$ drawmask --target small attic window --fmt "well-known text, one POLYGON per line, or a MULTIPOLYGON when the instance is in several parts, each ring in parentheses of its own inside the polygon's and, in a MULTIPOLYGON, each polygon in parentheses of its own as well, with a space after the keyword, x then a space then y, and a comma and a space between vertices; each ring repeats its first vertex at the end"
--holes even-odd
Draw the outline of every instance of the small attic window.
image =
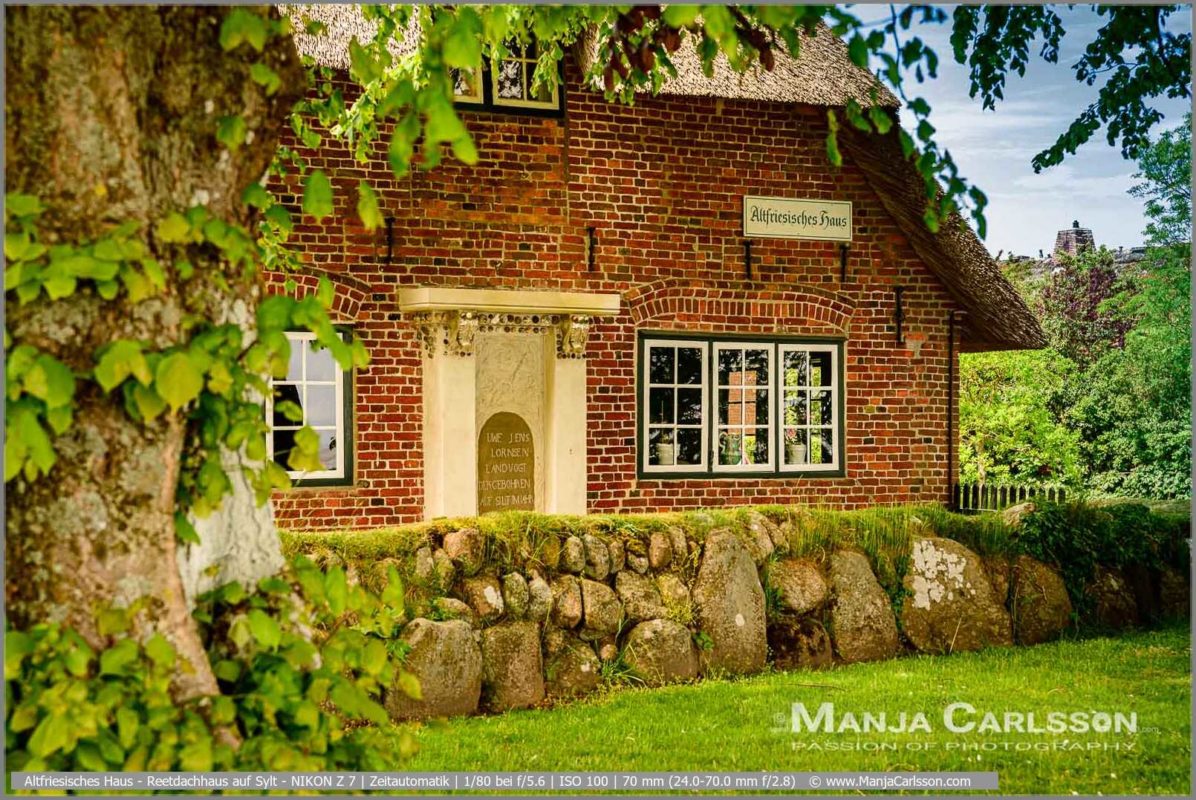
POLYGON ((556 109, 559 105, 559 86, 549 87, 542 85, 534 88, 534 77, 538 56, 537 45, 533 42, 523 46, 515 44, 508 47, 510 55, 491 70, 493 99, 493 105, 500 106, 545 109, 556 109))
POLYGON ((456 69, 452 71, 454 102, 462 106, 488 110, 542 116, 560 116, 563 111, 563 73, 558 69, 556 86, 533 86, 539 52, 534 42, 527 45, 511 44, 507 46, 509 56, 500 61, 488 62, 482 67, 471 69, 456 69))

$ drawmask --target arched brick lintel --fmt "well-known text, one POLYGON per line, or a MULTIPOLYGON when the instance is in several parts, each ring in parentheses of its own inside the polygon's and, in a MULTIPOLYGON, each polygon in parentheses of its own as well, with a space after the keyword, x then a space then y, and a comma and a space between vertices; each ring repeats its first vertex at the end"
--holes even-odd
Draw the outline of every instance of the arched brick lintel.
POLYGON ((796 285, 764 287, 748 282, 724 281, 709 283, 684 280, 666 280, 638 287, 625 294, 625 303, 637 328, 657 323, 669 323, 681 328, 707 329, 712 325, 725 326, 735 320, 737 325, 753 331, 842 336, 848 334, 856 303, 847 297, 812 286, 796 285))
POLYGON ((357 321, 364 302, 368 299, 370 294, 368 286, 362 281, 347 275, 312 269, 303 273, 288 273, 270 272, 265 274, 266 294, 290 294, 299 299, 315 292, 321 276, 327 277, 332 283, 335 289, 334 298, 330 314, 332 321, 339 324, 348 324, 357 321), (295 288, 293 292, 288 292, 286 285, 288 279, 294 280, 295 288))

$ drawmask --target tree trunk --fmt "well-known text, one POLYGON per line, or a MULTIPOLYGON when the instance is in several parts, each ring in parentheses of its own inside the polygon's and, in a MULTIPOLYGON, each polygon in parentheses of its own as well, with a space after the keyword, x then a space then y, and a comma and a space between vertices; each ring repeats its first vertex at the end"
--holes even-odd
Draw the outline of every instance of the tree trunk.
MULTIPOLYGON (((259 291, 256 277, 231 269, 214 248, 189 248, 197 277, 184 283, 171 268, 177 254, 154 243, 152 225, 170 213, 202 203, 214 217, 243 226, 252 223, 240 199, 243 188, 262 176, 276 148, 281 124, 304 84, 297 54, 290 36, 273 37, 260 54, 245 43, 226 54, 218 43, 221 24, 231 9, 194 7, 29 7, 7 8, 6 190, 39 196, 47 209, 38 228, 43 243, 86 243, 124 221, 138 222, 146 248, 168 268, 166 292, 132 306, 123 294, 107 302, 86 287, 64 300, 39 299, 23 307, 6 298, 9 329, 16 342, 34 345, 82 373, 92 369, 96 349, 114 339, 138 339, 157 350, 184 341, 183 315, 197 312, 218 323, 240 299, 252 319, 259 291), (220 117, 240 114, 251 136, 232 154, 214 138, 220 117), (271 97, 248 76, 251 65, 263 60, 282 78, 282 88, 271 97)), ((78 629, 94 646, 106 644, 93 616, 99 608, 145 602, 135 622, 137 634, 164 633, 188 663, 176 677, 175 694, 182 699, 216 692, 216 685, 183 595, 172 514, 187 426, 179 414, 145 425, 128 418, 116 393, 106 397, 94 383, 79 382, 73 427, 54 442, 59 458, 49 475, 28 484, 20 477, 7 487, 7 598, 11 624, 21 628, 44 621, 58 621, 78 629)))

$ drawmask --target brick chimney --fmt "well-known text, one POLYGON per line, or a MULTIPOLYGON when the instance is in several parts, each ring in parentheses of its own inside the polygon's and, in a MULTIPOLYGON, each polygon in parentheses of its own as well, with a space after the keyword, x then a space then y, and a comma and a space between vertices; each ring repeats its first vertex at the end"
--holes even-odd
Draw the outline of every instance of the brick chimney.
POLYGON ((1080 227, 1078 220, 1073 222, 1071 228, 1058 231, 1052 256, 1052 260, 1057 260, 1063 255, 1075 256, 1083 250, 1094 248, 1094 239, 1091 229, 1080 227))

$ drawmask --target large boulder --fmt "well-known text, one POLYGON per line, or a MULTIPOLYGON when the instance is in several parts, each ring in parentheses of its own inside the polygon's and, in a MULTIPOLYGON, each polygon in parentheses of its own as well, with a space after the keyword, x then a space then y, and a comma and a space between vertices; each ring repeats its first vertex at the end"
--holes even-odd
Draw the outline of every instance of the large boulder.
POLYGON ((555 625, 564 628, 573 628, 580 624, 583 614, 583 608, 581 590, 577 579, 571 575, 563 575, 554 579, 551 586, 553 599, 552 620, 555 625))
POLYGON ((473 628, 481 627, 478 618, 472 607, 467 603, 456 598, 448 597, 439 597, 432 600, 431 605, 439 620, 464 620, 473 628))
POLYGON ((1012 584, 1013 565, 1011 560, 1004 556, 990 556, 982 559, 983 565, 995 598, 998 602, 1007 608, 1012 584))
POLYGON ((496 712, 532 706, 544 700, 545 692, 539 628, 537 624, 529 621, 517 621, 495 625, 481 631, 481 649, 483 702, 487 709, 496 712))
POLYGON ((1014 563, 1009 603, 1013 622, 1015 639, 1019 644, 1032 645, 1057 639, 1071 622, 1073 608, 1062 577, 1050 567, 1032 558, 1023 555, 1018 557, 1014 563))
POLYGON ((628 634, 623 652, 625 662, 649 687, 693 679, 698 676, 699 664, 698 653, 689 630, 676 622, 664 619, 656 619, 639 623, 628 634))
POLYGON ((585 548, 581 539, 575 536, 570 536, 565 541, 561 557, 561 566, 564 571, 576 574, 580 573, 586 568, 586 557, 585 548))
POLYGON ((529 597, 527 615, 531 619, 541 623, 547 619, 552 609, 553 601, 552 589, 544 579, 537 575, 528 582, 529 597))
POLYGON ((911 644, 921 652, 935 653, 976 650, 987 646, 1012 644, 1012 626, 1008 612, 993 592, 980 557, 959 543, 945 538, 928 537, 917 539, 913 544, 909 569, 904 579, 904 585, 908 593, 902 606, 902 629, 911 644))
POLYGON ((586 579, 580 580, 583 610, 583 623, 582 638, 593 641, 618 632, 623 616, 623 607, 614 590, 605 584, 586 579))
POLYGON ((829 598, 829 588, 822 572, 814 561, 807 559, 781 559, 770 566, 767 573, 769 584, 777 590, 782 610, 798 616, 805 615, 823 606, 829 598))
POLYGON ((698 574, 691 593, 696 607, 699 629, 712 639, 713 647, 703 654, 704 670, 741 674, 760 671, 764 668, 767 650, 764 595, 753 560, 743 544, 735 535, 728 532, 714 532, 707 538, 698 574))
POLYGON ((465 599, 473 609, 479 620, 483 625, 495 620, 502 616, 505 609, 505 605, 499 582, 496 577, 487 575, 463 579, 462 584, 462 592, 465 599))
POLYGON ((553 629, 545 633, 544 641, 545 659, 546 693, 549 698, 565 698, 585 694, 597 688, 600 681, 600 662, 592 647, 572 633, 553 629))
POLYGON ((522 618, 527 612, 530 598, 528 584, 525 578, 518 573, 512 572, 502 576, 502 596, 506 612, 511 618, 516 619, 522 618))
POLYGON ((1173 568, 1168 566, 1163 568, 1158 578, 1159 584, 1160 609, 1163 616, 1167 618, 1184 618, 1190 615, 1191 606, 1190 591, 1190 586, 1188 577, 1173 568))
POLYGON ((386 692, 384 703, 391 718, 395 721, 464 715, 476 712, 480 696, 482 676, 482 658, 471 628, 467 622, 456 620, 438 622, 418 617, 404 628, 399 638, 410 647, 403 669, 415 675, 420 684, 421 699, 411 698, 396 685, 386 692))
POLYGON ((1093 578, 1084 589, 1091 603, 1091 618, 1102 626, 1114 629, 1123 629, 1138 625, 1140 621, 1139 612, 1132 588, 1122 571, 1097 565, 1093 578))
POLYGON ((783 619, 768 625, 768 643, 773 655, 773 665, 777 670, 817 669, 829 667, 833 660, 833 652, 830 638, 822 624, 815 619, 783 619))
POLYGON ((774 551, 773 532, 777 526, 765 516, 756 511, 749 511, 746 516, 747 528, 747 535, 745 539, 745 544, 757 567, 762 566, 774 551))
POLYGON ((671 562, 674 555, 669 537, 663 532, 654 532, 650 535, 647 556, 650 569, 659 570, 667 568, 671 562))
POLYGON ((898 653, 899 645, 896 623, 889 599, 873 573, 867 558, 860 552, 841 550, 832 554, 830 561, 830 578, 834 598, 831 612, 832 642, 840 660, 849 663, 877 660, 893 657, 898 653))
POLYGON ((587 534, 582 538, 585 557, 585 576, 593 580, 598 581, 604 581, 611 571, 610 550, 604 541, 593 535, 587 534))
POLYGON ((649 577, 625 570, 616 574, 615 586, 617 594, 623 605, 627 619, 634 621, 642 621, 666 616, 666 609, 655 581, 649 577))
POLYGON ((443 540, 443 549, 446 554, 462 571, 466 575, 472 575, 479 569, 485 558, 485 538, 475 527, 446 533, 443 540))

